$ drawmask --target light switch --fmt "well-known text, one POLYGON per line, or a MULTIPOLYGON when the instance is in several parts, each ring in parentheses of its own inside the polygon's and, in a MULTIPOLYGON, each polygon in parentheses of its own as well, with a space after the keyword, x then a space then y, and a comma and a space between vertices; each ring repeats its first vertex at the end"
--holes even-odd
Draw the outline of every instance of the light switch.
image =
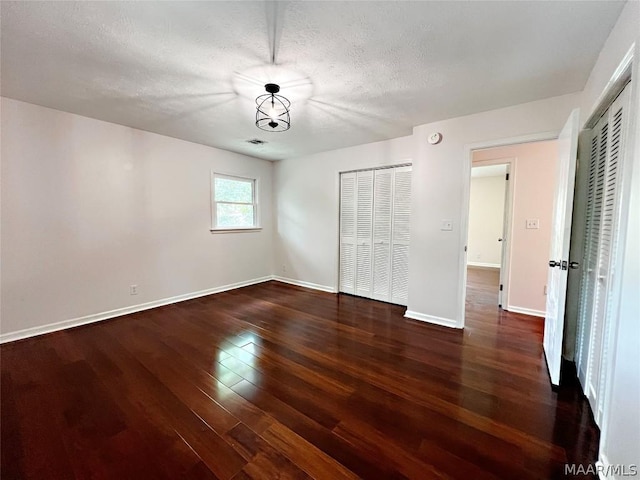
POLYGON ((527 219, 526 222, 526 229, 538 229, 539 227, 539 219, 527 219))
POLYGON ((453 229, 453 221, 451 220, 441 220, 441 230, 444 231, 452 231, 453 229))

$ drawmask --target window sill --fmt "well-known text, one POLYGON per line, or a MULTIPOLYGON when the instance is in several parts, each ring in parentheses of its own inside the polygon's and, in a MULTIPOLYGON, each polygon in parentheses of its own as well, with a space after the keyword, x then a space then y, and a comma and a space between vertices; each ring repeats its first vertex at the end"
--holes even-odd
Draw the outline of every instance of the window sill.
POLYGON ((254 232, 261 231, 263 227, 240 227, 236 228, 211 228, 209 232, 217 234, 220 233, 229 233, 250 232, 254 232))

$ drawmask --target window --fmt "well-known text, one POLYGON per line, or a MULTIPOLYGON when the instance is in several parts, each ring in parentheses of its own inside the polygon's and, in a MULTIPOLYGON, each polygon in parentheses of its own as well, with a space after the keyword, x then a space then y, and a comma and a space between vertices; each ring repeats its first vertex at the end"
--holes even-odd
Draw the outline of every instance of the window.
POLYGON ((258 217, 256 195, 256 179, 251 179, 217 174, 213 173, 213 189, 212 221, 212 230, 258 229, 258 217))

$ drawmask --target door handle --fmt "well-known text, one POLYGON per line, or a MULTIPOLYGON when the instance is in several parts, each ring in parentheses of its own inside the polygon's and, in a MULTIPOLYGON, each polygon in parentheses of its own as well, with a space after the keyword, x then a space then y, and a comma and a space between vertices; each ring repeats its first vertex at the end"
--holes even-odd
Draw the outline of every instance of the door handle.
POLYGON ((498 238, 498 242, 502 242, 503 240, 503 238, 498 238))
POLYGON ((578 262, 573 261, 569 263, 569 268, 574 269, 578 269, 579 267, 579 262, 578 262))
POLYGON ((556 261, 551 260, 550 262, 549 260, 549 267, 553 268, 556 267, 560 267, 562 262, 556 261))

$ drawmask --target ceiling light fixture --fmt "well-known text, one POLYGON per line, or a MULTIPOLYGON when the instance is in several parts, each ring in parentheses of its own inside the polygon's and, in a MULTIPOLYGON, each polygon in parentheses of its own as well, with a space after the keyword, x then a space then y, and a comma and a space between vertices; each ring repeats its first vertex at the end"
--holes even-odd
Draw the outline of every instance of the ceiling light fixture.
POLYGON ((258 96, 256 99, 257 108, 256 113, 256 126, 263 130, 273 132, 281 132, 290 129, 290 114, 289 116, 290 101, 281 95, 277 95, 281 88, 276 84, 269 83, 265 85, 265 89, 268 93, 258 96))

